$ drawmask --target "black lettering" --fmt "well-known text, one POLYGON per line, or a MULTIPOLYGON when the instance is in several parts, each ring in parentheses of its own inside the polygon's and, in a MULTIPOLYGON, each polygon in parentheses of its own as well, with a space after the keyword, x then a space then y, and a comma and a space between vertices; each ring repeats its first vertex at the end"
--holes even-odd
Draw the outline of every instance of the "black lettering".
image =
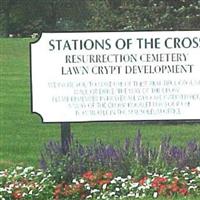
POLYGON ((125 48, 126 44, 125 40, 121 38, 117 40, 115 46, 116 44, 117 49, 121 49, 120 50, 125 48))
POLYGON ((49 51, 53 51, 55 48, 54 43, 53 45, 54 40, 50 40, 49 43, 49 45, 53 48, 49 48, 49 51))
POLYGON ((63 45, 63 50, 67 49, 71 50, 71 48, 68 40, 66 40, 64 46, 63 45))
POLYGON ((110 39, 106 39, 105 43, 106 45, 105 51, 106 50, 112 49, 111 48, 110 39))
POLYGON ((62 41, 63 40, 54 40, 57 41, 57 46, 58 48, 56 49, 60 50, 60 45, 62 41))

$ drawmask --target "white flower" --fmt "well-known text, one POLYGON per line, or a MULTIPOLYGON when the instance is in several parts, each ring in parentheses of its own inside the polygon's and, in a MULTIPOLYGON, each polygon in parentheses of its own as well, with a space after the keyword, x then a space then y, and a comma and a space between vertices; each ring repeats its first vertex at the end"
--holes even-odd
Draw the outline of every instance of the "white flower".
POLYGON ((30 167, 25 168, 23 172, 24 173, 26 174, 27 173, 30 171, 34 170, 34 167, 30 166, 30 167))
POLYGON ((127 177, 128 180, 131 180, 132 178, 129 174, 127 177))
POLYGON ((123 182, 126 182, 127 179, 125 178, 121 178, 122 183, 123 182))
POLYGON ((2 188, 0 188, 0 192, 6 192, 6 189, 2 188))
POLYGON ((80 179, 80 183, 84 183, 85 182, 84 179, 80 179))
POLYGON ((198 186, 189 186, 188 189, 189 191, 193 189, 195 190, 197 187, 198 186))
POLYGON ((129 197, 134 197, 136 195, 132 192, 131 192, 126 196, 129 197))
POLYGON ((116 177, 115 180, 117 181, 121 181, 123 179, 120 177, 116 177))
POLYGON ((107 184, 103 184, 102 189, 105 190, 107 186, 107 184))
POLYGON ((125 188, 126 186, 126 184, 124 183, 122 183, 122 187, 125 188))
POLYGON ((156 198, 158 197, 158 193, 156 192, 154 192, 153 197, 156 198))
POLYGON ((90 190, 90 186, 86 186, 86 189, 89 190, 90 190))
POLYGON ((90 195, 85 198, 88 199, 92 198, 92 195, 90 195))
POLYGON ((91 193, 98 193, 100 191, 97 189, 93 189, 92 191, 91 189, 91 193))
POLYGON ((154 177, 158 177, 160 175, 155 173, 153 175, 154 177))
POLYGON ((38 172, 37 172, 36 176, 39 176, 43 174, 44 173, 40 171, 38 172))
POLYGON ((0 199, 3 200, 5 200, 5 197, 4 199, 2 195, 0 195, 0 199))
POLYGON ((3 171, 0 171, 0 177, 6 177, 7 171, 7 170, 3 171))
POLYGON ((139 183, 131 183, 131 188, 130 186, 131 189, 134 188, 138 187, 139 183))
POLYGON ((88 187, 90 186, 89 183, 87 183, 83 186, 88 187))
POLYGON ((117 187, 115 190, 116 190, 117 192, 121 190, 117 187))
POLYGON ((115 179, 111 180, 110 184, 111 183, 112 184, 116 184, 116 182, 115 179))
POLYGON ((30 189, 29 194, 32 195, 33 191, 31 190, 30 189))
POLYGON ((111 197, 115 195, 115 192, 112 192, 108 195, 111 197))
POLYGON ((10 191, 6 191, 10 194, 13 192, 9 190, 10 191))
POLYGON ((72 183, 79 184, 79 183, 75 178, 74 180, 73 178, 72 183))
POLYGON ((19 166, 17 166, 16 169, 17 170, 19 171, 23 169, 23 167, 19 166))
POLYGON ((40 183, 40 184, 44 183, 47 179, 48 178, 43 178, 40 183))
POLYGON ((48 178, 52 177, 51 173, 50 175, 49 173, 47 177, 48 178))
POLYGON ((136 193, 135 197, 138 198, 139 197, 139 193, 136 193))

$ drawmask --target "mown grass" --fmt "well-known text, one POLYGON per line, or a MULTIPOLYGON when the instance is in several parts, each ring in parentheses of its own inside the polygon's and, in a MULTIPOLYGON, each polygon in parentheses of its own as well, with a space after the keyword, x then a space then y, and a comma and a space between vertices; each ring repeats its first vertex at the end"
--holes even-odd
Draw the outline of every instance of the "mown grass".
MULTIPOLYGON (((42 124, 39 116, 31 113, 30 88, 30 76, 29 53, 29 47, 30 39, 2 39, 0 41, 0 159, 0 169, 11 166, 21 164, 38 166, 38 160, 43 144, 50 139, 60 140, 60 124, 42 124)), ((138 129, 140 129, 145 143, 149 143, 152 145, 158 145, 161 138, 165 135, 171 135, 176 144, 180 145, 193 138, 200 141, 200 124, 167 124, 159 123, 149 124, 125 122, 106 122, 102 123, 75 123, 71 124, 71 129, 75 136, 81 143, 86 144, 90 143, 96 138, 101 139, 109 143, 112 143, 116 140, 122 141, 127 137, 133 137, 138 129)))

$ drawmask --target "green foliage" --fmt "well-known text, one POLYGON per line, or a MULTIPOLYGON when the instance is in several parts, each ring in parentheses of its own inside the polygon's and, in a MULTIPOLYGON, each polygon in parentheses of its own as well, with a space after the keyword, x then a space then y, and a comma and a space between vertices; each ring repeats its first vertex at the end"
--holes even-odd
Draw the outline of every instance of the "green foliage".
POLYGON ((200 1, 164 1, 152 0, 132 1, 130 0, 122 1, 120 6, 114 8, 106 6, 106 1, 96 1, 89 2, 90 9, 92 16, 88 22, 88 29, 95 30, 158 30, 171 30, 194 29, 200 29, 199 19, 200 20, 200 1))
POLYGON ((19 34, 22 36, 30 35, 34 32, 51 31, 78 31, 82 30, 97 31, 142 30, 171 30, 194 29, 199 29, 200 27, 199 21, 200 21, 200 0, 175 0, 177 1, 169 0, 123 0, 125 1, 119 0, 74 0, 76 1, 68 0, 22 0, 18 1, 8 0, 1 0, 1 4, 0 17, 1 21, 0 26, 0 34, 9 33, 19 34))

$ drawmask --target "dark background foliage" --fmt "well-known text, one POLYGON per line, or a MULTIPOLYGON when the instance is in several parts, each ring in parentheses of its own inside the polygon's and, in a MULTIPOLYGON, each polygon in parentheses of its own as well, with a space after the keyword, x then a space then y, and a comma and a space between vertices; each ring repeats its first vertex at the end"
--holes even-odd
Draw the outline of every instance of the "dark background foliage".
POLYGON ((46 31, 95 31, 104 30, 108 31, 129 30, 171 30, 200 29, 200 0, 119 0, 0 0, 0 36, 7 36, 12 33, 15 36, 30 36, 32 33, 46 31))

